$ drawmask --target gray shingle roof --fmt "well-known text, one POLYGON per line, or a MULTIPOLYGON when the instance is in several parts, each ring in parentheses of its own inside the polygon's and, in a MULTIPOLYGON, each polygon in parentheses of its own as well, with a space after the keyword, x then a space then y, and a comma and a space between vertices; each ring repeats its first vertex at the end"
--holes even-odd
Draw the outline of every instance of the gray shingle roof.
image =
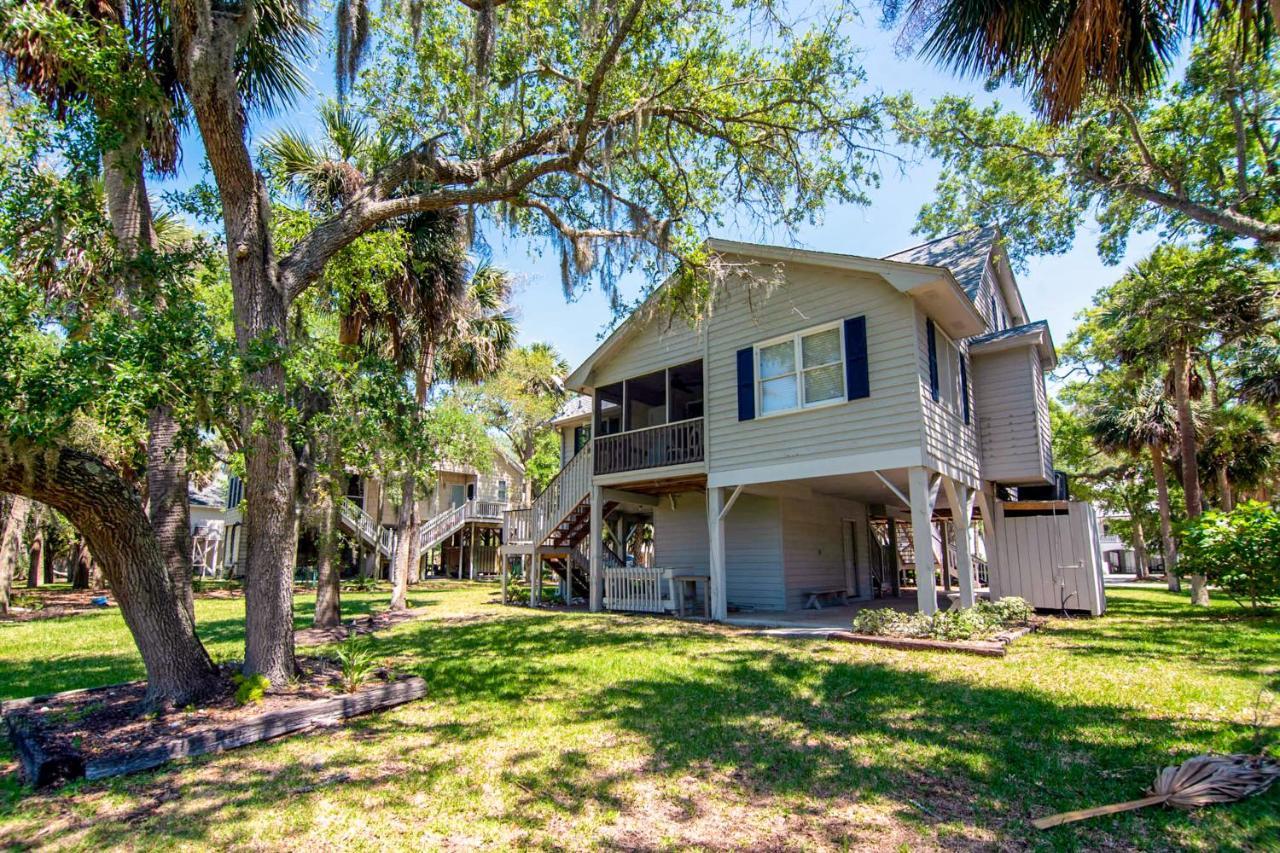
POLYGON ((998 331, 970 339, 969 344, 973 346, 1014 337, 1042 329, 1047 332, 1049 331, 1048 323, 1043 319, 998 331))
POLYGON ((993 245, 998 238, 998 230, 993 226, 986 226, 943 236, 884 257, 885 260, 944 267, 948 269, 972 300, 977 296, 982 282, 982 274, 993 245))
POLYGON ((552 424, 566 420, 586 416, 591 414, 591 398, 583 395, 577 395, 567 400, 559 413, 553 420, 552 424))

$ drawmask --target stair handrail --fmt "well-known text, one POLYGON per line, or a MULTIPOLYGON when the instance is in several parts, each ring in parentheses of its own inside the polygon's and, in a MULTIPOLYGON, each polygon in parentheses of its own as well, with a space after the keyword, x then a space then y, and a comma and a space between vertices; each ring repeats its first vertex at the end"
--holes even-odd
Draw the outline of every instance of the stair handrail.
POLYGON ((364 540, 370 544, 378 544, 377 528, 371 516, 360 506, 348 497, 344 497, 339 506, 341 518, 347 522, 349 526, 356 530, 364 540))
POLYGON ((445 532, 465 522, 477 519, 494 520, 501 519, 505 506, 504 502, 487 500, 469 499, 458 506, 447 508, 434 516, 421 525, 419 533, 419 551, 424 550, 443 536, 445 532))
POLYGON ((592 472, 592 444, 588 443, 563 467, 533 502, 532 528, 534 544, 539 545, 545 542, 552 531, 590 492, 592 472))

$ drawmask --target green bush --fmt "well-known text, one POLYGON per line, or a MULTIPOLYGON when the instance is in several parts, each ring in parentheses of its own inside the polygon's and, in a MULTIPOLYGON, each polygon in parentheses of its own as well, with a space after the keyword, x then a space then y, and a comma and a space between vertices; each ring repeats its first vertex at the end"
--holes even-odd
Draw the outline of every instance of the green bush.
POLYGON ((378 668, 378 663, 373 650, 367 642, 356 637, 349 637, 338 649, 335 655, 341 671, 340 681, 343 691, 347 693, 352 693, 358 690, 378 668))
MULTIPOLYGON (((528 605, 531 601, 531 591, 529 587, 524 585, 511 584, 508 588, 508 603, 528 605)), ((541 598, 542 604, 563 604, 563 597, 557 588, 544 586, 541 598)))
POLYGON ((1180 572, 1205 575, 1231 598, 1255 608, 1280 603, 1280 514, 1275 507, 1256 501, 1245 501, 1230 512, 1210 511, 1186 522, 1181 526, 1180 572))
POLYGON ((956 608, 935 613, 932 617, 916 612, 904 613, 889 609, 863 610, 853 619, 853 631, 861 634, 956 641, 986 638, 1008 628, 1028 622, 1034 610, 1023 598, 1009 597, 996 602, 979 601, 973 608, 956 608))
POLYGON ((270 682, 265 676, 258 674, 247 676, 237 673, 233 678, 233 682, 237 685, 234 698, 237 704, 242 706, 252 704, 256 704, 264 698, 266 692, 270 687, 270 682))

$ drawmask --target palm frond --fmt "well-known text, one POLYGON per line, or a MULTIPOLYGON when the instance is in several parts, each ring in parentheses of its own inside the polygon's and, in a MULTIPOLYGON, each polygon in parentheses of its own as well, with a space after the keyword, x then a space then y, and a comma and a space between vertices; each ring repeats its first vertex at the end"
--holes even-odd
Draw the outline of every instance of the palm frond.
POLYGON ((310 54, 312 40, 318 32, 316 25, 307 15, 307 6, 294 0, 262 0, 256 5, 257 13, 254 27, 243 43, 236 67, 241 93, 247 104, 270 115, 292 103, 295 98, 309 89, 309 82, 301 65, 310 54))

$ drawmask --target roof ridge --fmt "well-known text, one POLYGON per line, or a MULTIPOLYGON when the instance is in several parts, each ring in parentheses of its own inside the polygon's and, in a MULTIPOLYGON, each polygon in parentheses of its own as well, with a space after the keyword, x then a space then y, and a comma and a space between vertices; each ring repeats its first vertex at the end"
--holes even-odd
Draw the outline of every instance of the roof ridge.
POLYGON ((955 231, 900 249, 882 257, 881 260, 887 260, 899 255, 939 242, 974 233, 981 233, 996 226, 990 225, 977 225, 955 231))

